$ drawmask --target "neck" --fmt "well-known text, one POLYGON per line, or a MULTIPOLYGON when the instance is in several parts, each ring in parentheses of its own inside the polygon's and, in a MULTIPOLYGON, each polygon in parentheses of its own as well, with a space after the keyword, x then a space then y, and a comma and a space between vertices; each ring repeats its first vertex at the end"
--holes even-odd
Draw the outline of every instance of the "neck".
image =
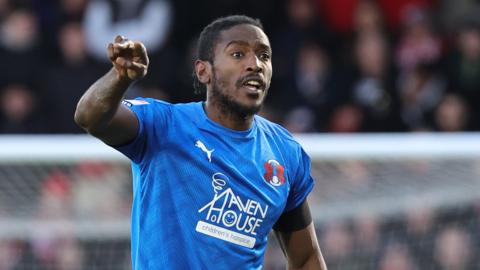
POLYGON ((204 109, 209 119, 225 127, 230 129, 239 131, 243 131, 247 130, 252 127, 254 116, 254 114, 244 115, 232 110, 227 106, 220 104, 217 102, 213 102, 208 99, 204 104, 204 109))

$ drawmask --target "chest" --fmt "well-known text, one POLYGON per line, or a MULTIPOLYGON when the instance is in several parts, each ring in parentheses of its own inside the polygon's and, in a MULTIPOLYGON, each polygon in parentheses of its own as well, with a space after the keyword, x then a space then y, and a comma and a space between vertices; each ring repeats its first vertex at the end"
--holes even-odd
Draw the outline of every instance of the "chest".
POLYGON ((188 208, 198 221, 197 226, 205 226, 197 229, 217 231, 228 228, 228 234, 239 233, 244 236, 253 237, 259 235, 267 235, 274 223, 282 213, 287 201, 290 190, 289 168, 279 146, 261 134, 253 138, 245 139, 231 138, 198 129, 192 129, 170 134, 165 140, 162 148, 157 157, 162 164, 168 164, 168 169, 176 175, 165 180, 169 185, 173 185, 183 199, 184 207, 188 208))

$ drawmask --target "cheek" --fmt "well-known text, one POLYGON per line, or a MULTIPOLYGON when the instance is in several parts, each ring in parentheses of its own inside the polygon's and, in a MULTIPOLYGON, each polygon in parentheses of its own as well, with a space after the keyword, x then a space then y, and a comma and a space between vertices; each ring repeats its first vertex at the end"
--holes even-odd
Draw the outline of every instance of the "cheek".
POLYGON ((227 87, 228 85, 228 81, 227 77, 223 74, 216 74, 215 78, 215 82, 214 82, 217 87, 223 89, 227 87))
POLYGON ((273 71, 272 68, 272 64, 270 61, 266 66, 265 72, 266 70, 265 74, 269 80, 270 79, 271 79, 273 71))
POLYGON ((216 72, 215 74, 216 84, 221 87, 225 88, 231 86, 235 86, 236 81, 235 78, 234 73, 228 70, 229 69, 225 69, 221 71, 223 72, 216 72))
POLYGON ((269 86, 270 84, 273 72, 272 71, 272 70, 271 63, 265 73, 265 79, 267 80, 268 84, 269 86))

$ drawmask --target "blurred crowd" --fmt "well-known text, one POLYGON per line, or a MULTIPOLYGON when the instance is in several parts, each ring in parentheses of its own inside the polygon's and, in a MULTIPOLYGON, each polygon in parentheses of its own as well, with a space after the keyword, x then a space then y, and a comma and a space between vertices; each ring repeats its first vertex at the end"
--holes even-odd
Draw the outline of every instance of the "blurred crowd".
MULTIPOLYGON (((273 47, 273 82, 262 115, 283 125, 293 132, 351 132, 480 131, 480 0, 468 0, 174 0, 0 0, 0 96, 0 134, 83 133, 72 121, 76 103, 85 90, 111 67, 106 54, 106 46, 118 33, 144 42, 149 52, 151 64, 148 76, 130 88, 128 97, 147 96, 174 102, 198 101, 204 97, 194 95, 191 78, 196 38, 203 27, 217 17, 237 13, 261 18, 273 47)), ((368 216, 317 224, 319 241, 330 269, 369 270, 479 269, 480 225, 480 206, 465 205, 459 208, 443 209, 422 209, 387 218, 368 216)), ((83 163, 49 170, 39 178, 40 169, 16 168, 9 165, 0 167, 0 175, 9 181, 0 181, 0 221, 14 212, 36 220, 128 217, 130 202, 130 178, 127 166, 83 163), (26 174, 23 181, 16 180, 22 172, 26 174)), ((129 269, 129 238, 78 238, 74 235, 38 232, 30 239, 0 240, 0 270, 27 269, 57 270, 68 269, 129 269)), ((265 269, 284 269, 283 256, 279 248, 269 248, 265 269)))
POLYGON ((216 17, 239 13, 261 18, 272 44, 274 75, 269 97, 262 112, 266 117, 282 124, 293 132, 388 132, 421 131, 480 131, 480 1, 474 0, 266 0, 262 1, 244 0, 198 0, 0 0, 0 84, 0 133, 81 133, 72 120, 76 102, 87 87, 110 68, 106 54, 106 46, 118 33, 144 42, 150 54, 151 66, 147 77, 132 87, 127 96, 149 96, 173 102, 186 102, 204 99, 193 94, 191 77, 196 38, 203 27, 216 17))
MULTIPOLYGON (((474 270, 480 268, 480 261, 477 255, 480 239, 478 231, 480 224, 480 214, 478 206, 471 205, 444 209, 418 208, 394 217, 378 217, 367 215, 355 218, 325 223, 317 225, 317 233, 322 251, 329 269, 336 270, 474 270)), ((266 260, 267 269, 285 269, 283 255, 280 250, 271 249, 266 260)))
MULTIPOLYGON (((345 198, 350 207, 358 209, 353 215, 322 220, 316 223, 318 240, 330 270, 474 270, 480 268, 480 257, 475 255, 480 251, 480 201, 470 200, 461 203, 433 206, 419 201, 411 206, 383 214, 371 208, 357 207, 353 204, 363 205, 366 199, 377 196, 365 186, 375 185, 395 201, 413 197, 411 191, 408 195, 408 189, 426 189, 432 175, 425 171, 425 167, 445 166, 444 179, 432 179, 440 185, 447 180, 451 183, 444 194, 456 193, 456 185, 467 185, 464 178, 477 178, 480 163, 467 161, 465 166, 448 166, 455 162, 430 163, 426 160, 410 162, 417 165, 414 171, 398 169, 405 161, 379 161, 352 166, 349 161, 339 161, 326 165, 321 160, 314 165, 323 167, 320 174, 316 169, 313 173, 318 185, 310 197, 310 204, 322 211, 332 203, 326 194, 345 198), (445 171, 453 171, 458 177, 452 178, 445 171), (427 182, 426 185, 415 185, 411 182, 427 182), (346 199, 360 194, 356 201, 346 199), (389 184, 391 180, 399 183, 393 187, 389 184), (353 176, 360 179, 348 179, 348 173, 353 176)), ((88 269, 117 270, 131 269, 129 233, 127 226, 120 230, 109 221, 120 221, 125 225, 129 223, 132 197, 130 168, 126 163, 82 161, 66 164, 6 164, 0 165, 0 179, 8 179, 0 182, 0 270, 84 270, 88 269), (15 228, 4 228, 12 220, 11 226, 22 226, 17 220, 29 222, 29 231, 16 236, 8 233, 15 228), (89 222, 93 222, 89 229, 78 229, 89 222)), ((272 233, 265 258, 265 270, 285 270, 285 258, 272 233)), ((428 197, 433 193, 425 191, 422 196, 428 197)), ((389 200, 384 198, 383 203, 390 204, 389 200)))
MULTIPOLYGON (((480 202, 452 207, 440 208, 419 207, 391 216, 381 216, 364 213, 351 218, 330 220, 316 224, 318 239, 329 269, 334 270, 474 270, 480 268, 480 258, 476 255, 480 250, 480 202)), ((21 200, 17 200, 16 214, 33 215, 32 221, 61 221, 69 218, 78 226, 81 216, 100 223, 111 218, 122 216, 127 219, 130 199, 128 167, 111 164, 86 162, 63 168, 49 168, 45 178, 39 182, 39 188, 28 194, 31 211, 26 210, 21 200)), ((99 224, 92 231, 75 234, 68 226, 62 225, 61 229, 32 227, 34 231, 26 238, 0 238, 0 270, 84 270, 88 269, 119 270, 131 269, 130 258, 130 247, 128 233, 113 237, 99 224)), ((272 233, 264 262, 264 270, 285 270, 285 258, 272 233)), ((13 214, 7 210, 6 216, 13 214)))
POLYGON ((0 166, 0 228, 0 270, 76 270, 97 269, 106 270, 110 269, 121 270, 131 269, 130 256, 129 220, 132 200, 130 167, 124 163, 115 163, 83 161, 68 165, 6 165, 0 166), (24 220, 28 222, 28 230, 21 233, 15 232, 15 227, 21 227, 24 220), (117 223, 121 223, 120 233, 118 227, 117 223))

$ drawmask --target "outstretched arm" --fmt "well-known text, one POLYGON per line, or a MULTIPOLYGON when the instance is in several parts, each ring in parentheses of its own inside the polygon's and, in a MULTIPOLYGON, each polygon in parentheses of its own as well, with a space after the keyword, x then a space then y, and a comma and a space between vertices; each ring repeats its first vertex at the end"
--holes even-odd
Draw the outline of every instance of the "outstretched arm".
POLYGON ((291 270, 297 269, 306 270, 327 270, 326 264, 321 253, 318 243, 313 223, 311 219, 310 212, 307 202, 305 201, 302 205, 282 215, 277 223, 275 227, 275 233, 279 241, 281 247, 288 261, 288 269, 291 270))
POLYGON ((142 43, 131 41, 121 36, 117 36, 114 43, 108 44, 108 54, 113 66, 111 70, 92 85, 81 98, 77 105, 75 116, 75 122, 85 130, 94 136, 111 145, 117 145, 126 143, 134 139, 138 130, 138 121, 134 113, 124 106, 120 105, 123 97, 128 88, 134 81, 142 78, 146 75, 149 62, 145 47, 142 43))

